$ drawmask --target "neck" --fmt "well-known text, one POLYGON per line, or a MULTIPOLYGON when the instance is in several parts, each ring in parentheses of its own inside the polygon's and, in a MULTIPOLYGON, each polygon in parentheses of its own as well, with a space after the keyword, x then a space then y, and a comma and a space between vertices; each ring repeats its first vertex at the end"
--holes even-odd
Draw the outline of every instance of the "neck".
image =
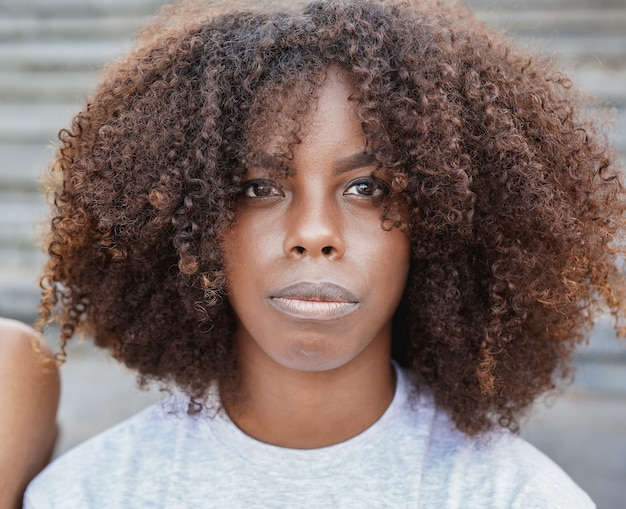
POLYGON ((379 419, 392 401, 395 390, 395 373, 391 363, 388 345, 376 354, 355 358, 349 363, 338 368, 325 371, 303 371, 291 369, 280 365, 258 351, 252 352, 244 348, 240 357, 241 381, 235 403, 227 406, 226 410, 235 424, 244 432, 259 441, 283 447, 299 449, 321 448, 347 440, 361 433, 379 419))

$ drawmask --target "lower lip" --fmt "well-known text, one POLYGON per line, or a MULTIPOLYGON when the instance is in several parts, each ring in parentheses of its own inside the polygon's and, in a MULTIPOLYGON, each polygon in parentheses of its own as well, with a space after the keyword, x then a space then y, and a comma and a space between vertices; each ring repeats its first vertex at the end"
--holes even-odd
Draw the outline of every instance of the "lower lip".
POLYGON ((276 297, 270 299, 271 304, 280 311, 286 314, 296 318, 311 320, 329 321, 344 317, 351 313, 357 308, 358 304, 350 302, 320 301, 314 301, 276 297))

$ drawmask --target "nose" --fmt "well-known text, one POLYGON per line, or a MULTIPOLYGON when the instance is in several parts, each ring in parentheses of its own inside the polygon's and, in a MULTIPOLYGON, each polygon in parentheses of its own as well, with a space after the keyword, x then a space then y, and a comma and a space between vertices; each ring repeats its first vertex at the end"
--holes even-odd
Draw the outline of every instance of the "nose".
POLYGON ((332 203, 318 199, 311 198, 300 200, 292 205, 288 215, 286 232, 283 249, 286 255, 293 258, 314 257, 322 256, 333 260, 341 258, 344 254, 345 247, 342 230, 340 213, 332 203))

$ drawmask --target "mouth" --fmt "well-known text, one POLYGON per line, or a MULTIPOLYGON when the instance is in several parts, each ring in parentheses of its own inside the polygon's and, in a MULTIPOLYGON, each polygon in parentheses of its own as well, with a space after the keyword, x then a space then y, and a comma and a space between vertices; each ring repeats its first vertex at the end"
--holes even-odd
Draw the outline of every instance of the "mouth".
POLYGON ((340 286, 329 283, 314 283, 304 282, 288 286, 272 295, 269 300, 272 305, 280 311, 295 318, 324 321, 337 319, 346 316, 355 310, 359 304, 357 297, 348 290, 340 286))

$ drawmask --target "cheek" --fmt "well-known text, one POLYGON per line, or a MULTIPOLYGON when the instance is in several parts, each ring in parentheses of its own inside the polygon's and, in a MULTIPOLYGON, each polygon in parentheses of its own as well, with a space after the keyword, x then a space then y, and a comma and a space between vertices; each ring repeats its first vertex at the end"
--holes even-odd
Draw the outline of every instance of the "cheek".
POLYGON ((397 229, 371 236, 367 249, 368 255, 370 260, 368 270, 376 285, 381 290, 381 294, 395 304, 399 303, 407 281, 410 264, 410 241, 406 235, 397 229))
POLYGON ((275 223, 269 224, 262 221, 250 221, 246 214, 243 214, 224 237, 223 252, 228 298, 234 308, 238 308, 241 303, 246 302, 253 295, 257 294, 263 287, 269 270, 276 266, 276 260, 280 253, 276 249, 279 234, 275 223))
POLYGON ((392 239, 390 239, 387 260, 388 260, 386 272, 391 272, 390 277, 393 277, 397 284, 401 286, 401 291, 404 291, 409 272, 410 262, 410 242, 406 235, 400 231, 396 231, 392 239))
POLYGON ((410 239, 405 232, 403 232, 396 228, 391 233, 393 236, 392 242, 393 248, 393 253, 391 256, 395 258, 406 269, 407 273, 410 264, 411 252, 411 244, 410 239))
POLYGON ((224 265, 226 274, 226 279, 228 290, 228 294, 231 295, 239 290, 243 293, 246 291, 239 287, 249 279, 246 275, 246 270, 250 263, 250 258, 249 253, 254 251, 244 240, 246 232, 242 230, 241 225, 237 225, 232 227, 224 239, 223 248, 224 265))
POLYGON ((238 258, 240 257, 241 247, 241 243, 237 234, 237 229, 232 226, 228 233, 224 237, 222 246, 224 266, 228 280, 233 276, 234 270, 239 267, 238 258))
POLYGON ((272 246, 276 243, 276 238, 279 234, 276 222, 258 220, 252 221, 248 214, 240 214, 236 224, 231 227, 224 240, 224 262, 227 269, 232 272, 247 268, 253 265, 262 264, 263 260, 271 257, 272 246))
POLYGON ((379 266, 387 271, 403 273, 404 268, 408 268, 410 261, 410 240, 406 234, 396 227, 389 230, 383 230, 379 221, 362 230, 355 239, 353 245, 356 246, 356 251, 361 253, 371 260, 374 264, 379 266))

